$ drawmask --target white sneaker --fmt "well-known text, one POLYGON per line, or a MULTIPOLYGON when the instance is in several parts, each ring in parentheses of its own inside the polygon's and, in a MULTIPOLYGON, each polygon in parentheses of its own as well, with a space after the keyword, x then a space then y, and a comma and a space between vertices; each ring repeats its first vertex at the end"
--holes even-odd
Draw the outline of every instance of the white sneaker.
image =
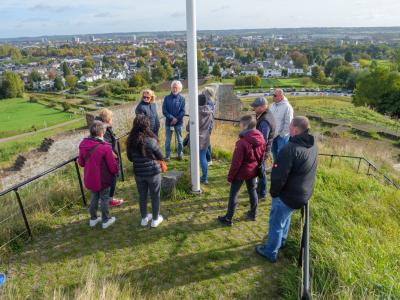
POLYGON ((159 226, 159 224, 161 224, 163 220, 163 219, 162 215, 159 215, 157 219, 152 221, 151 226, 152 227, 154 228, 159 226))
POLYGON ((89 227, 93 227, 96 226, 100 221, 101 223, 102 218, 101 220, 101 217, 99 217, 95 220, 90 220, 89 225, 91 226, 89 227))
POLYGON ((208 164, 208 166, 212 166, 213 165, 213 161, 209 161, 208 164))
POLYGON ((111 217, 106 223, 102 223, 102 228, 105 229, 109 227, 110 226, 115 223, 116 219, 115 217, 111 217))
POLYGON ((148 214, 147 217, 143 218, 142 218, 141 222, 141 226, 147 226, 149 221, 153 220, 152 219, 152 214, 148 214))

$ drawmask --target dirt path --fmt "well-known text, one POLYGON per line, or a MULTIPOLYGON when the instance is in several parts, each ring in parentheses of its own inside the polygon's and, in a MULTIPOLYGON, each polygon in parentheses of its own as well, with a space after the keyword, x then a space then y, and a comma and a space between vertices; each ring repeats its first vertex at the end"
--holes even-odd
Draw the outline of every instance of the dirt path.
POLYGON ((55 125, 41 129, 34 131, 21 134, 5 138, 0 139, 0 143, 8 142, 11 141, 19 139, 23 137, 25 137, 33 135, 37 133, 43 132, 61 127, 72 124, 76 122, 80 121, 84 118, 79 118, 77 119, 71 120, 66 122, 55 125))

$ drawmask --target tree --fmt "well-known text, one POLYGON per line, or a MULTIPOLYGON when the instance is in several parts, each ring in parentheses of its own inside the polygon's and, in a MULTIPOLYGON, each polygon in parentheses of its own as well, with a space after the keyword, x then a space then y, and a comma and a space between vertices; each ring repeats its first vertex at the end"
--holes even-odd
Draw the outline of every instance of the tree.
POLYGON ((321 83, 322 82, 325 80, 325 74, 319 66, 314 66, 311 71, 312 73, 312 75, 311 76, 314 81, 317 82, 321 83))
POLYGON ((344 64, 345 61, 341 58, 333 58, 329 60, 326 63, 324 71, 325 71, 325 75, 328 77, 330 77, 332 74, 333 69, 334 69, 344 64))
POLYGON ((61 105, 63 109, 64 112, 68 112, 71 108, 72 107, 71 104, 70 104, 67 102, 62 102, 61 105))
POLYGON ((209 70, 207 62, 204 60, 199 60, 198 63, 198 74, 199 78, 203 78, 207 76, 209 72, 209 70))
POLYGON ((302 53, 298 51, 294 51, 291 55, 291 58, 295 67, 298 68, 303 68, 305 64, 306 65, 308 66, 308 61, 307 56, 302 53))
POLYGON ((163 81, 167 78, 167 74, 165 70, 161 64, 162 63, 157 62, 151 72, 151 76, 153 81, 155 82, 159 82, 163 81))
POLYGON ((54 80, 54 88, 59 91, 64 90, 65 87, 61 77, 59 76, 57 76, 54 80))
POLYGON ((146 83, 146 81, 140 73, 137 73, 133 75, 129 81, 129 86, 132 87, 141 87, 145 85, 146 83))
POLYGON ((354 85, 354 81, 352 81, 356 72, 354 68, 351 66, 342 65, 334 69, 332 73, 333 73, 333 81, 343 87, 348 88, 350 89, 355 87, 354 85))
POLYGON ((261 84, 261 79, 259 76, 255 75, 250 75, 248 76, 238 76, 235 80, 235 85, 238 86, 244 86, 259 87, 261 84))
POLYGON ((76 76, 72 75, 68 75, 66 78, 66 82, 68 87, 69 87, 71 91, 75 90, 77 85, 78 80, 76 76))
POLYGON ((82 68, 88 68, 93 69, 94 65, 95 67, 95 62, 92 57, 86 57, 82 65, 82 68))
POLYGON ((22 97, 24 92, 24 83, 17 73, 16 75, 16 73, 9 71, 5 71, 7 72, 3 73, 3 77, 0 88, 0 98, 11 98, 22 97))
POLYGON ((28 75, 28 79, 29 87, 27 88, 33 89, 36 83, 40 82, 42 79, 42 78, 39 72, 35 70, 34 70, 28 75))
POLYGON ((351 51, 347 51, 345 54, 344 58, 346 62, 347 62, 351 63, 353 60, 353 55, 351 51))
POLYGON ((70 68, 66 62, 65 63, 64 61, 62 66, 64 78, 68 78, 66 77, 72 74, 72 72, 70 68))
POLYGON ((139 60, 138 58, 137 64, 136 64, 138 68, 141 68, 145 66, 145 63, 143 59, 141 57, 139 60))
POLYGON ((391 71, 387 68, 380 66, 374 66, 369 68, 369 70, 364 71, 357 77, 355 93, 353 99, 353 103, 358 106, 367 105, 377 109, 381 113, 389 114, 393 116, 400 117, 400 73, 396 71, 391 71))
POLYGON ((219 65, 220 64, 214 64, 211 74, 212 75, 216 77, 220 77, 221 75, 221 69, 219 65))
POLYGON ((264 69, 262 68, 257 68, 257 72, 260 77, 263 77, 264 75, 264 69))

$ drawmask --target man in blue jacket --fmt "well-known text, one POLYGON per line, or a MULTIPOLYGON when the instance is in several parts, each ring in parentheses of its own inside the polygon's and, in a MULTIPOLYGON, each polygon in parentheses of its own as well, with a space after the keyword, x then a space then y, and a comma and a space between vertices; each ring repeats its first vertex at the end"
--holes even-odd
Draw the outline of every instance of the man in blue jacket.
POLYGON ((167 95, 164 99, 162 110, 164 115, 166 119, 166 140, 165 144, 166 160, 170 160, 171 154, 170 146, 171 142, 172 134, 174 130, 177 138, 177 149, 178 159, 181 160, 183 159, 183 141, 182 134, 183 120, 185 113, 185 98, 180 94, 182 90, 182 83, 176 80, 171 83, 171 94, 167 95))

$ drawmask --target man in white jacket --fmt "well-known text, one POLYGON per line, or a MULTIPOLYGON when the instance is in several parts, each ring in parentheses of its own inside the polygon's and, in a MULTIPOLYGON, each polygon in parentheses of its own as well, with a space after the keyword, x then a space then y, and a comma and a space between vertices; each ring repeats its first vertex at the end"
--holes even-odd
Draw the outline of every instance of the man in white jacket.
POLYGON ((276 123, 276 135, 273 142, 271 152, 272 152, 273 160, 276 161, 279 152, 285 144, 287 144, 290 136, 289 133, 289 126, 293 118, 293 109, 287 98, 286 98, 282 89, 275 89, 273 96, 273 103, 269 109, 272 113, 275 119, 276 123))

